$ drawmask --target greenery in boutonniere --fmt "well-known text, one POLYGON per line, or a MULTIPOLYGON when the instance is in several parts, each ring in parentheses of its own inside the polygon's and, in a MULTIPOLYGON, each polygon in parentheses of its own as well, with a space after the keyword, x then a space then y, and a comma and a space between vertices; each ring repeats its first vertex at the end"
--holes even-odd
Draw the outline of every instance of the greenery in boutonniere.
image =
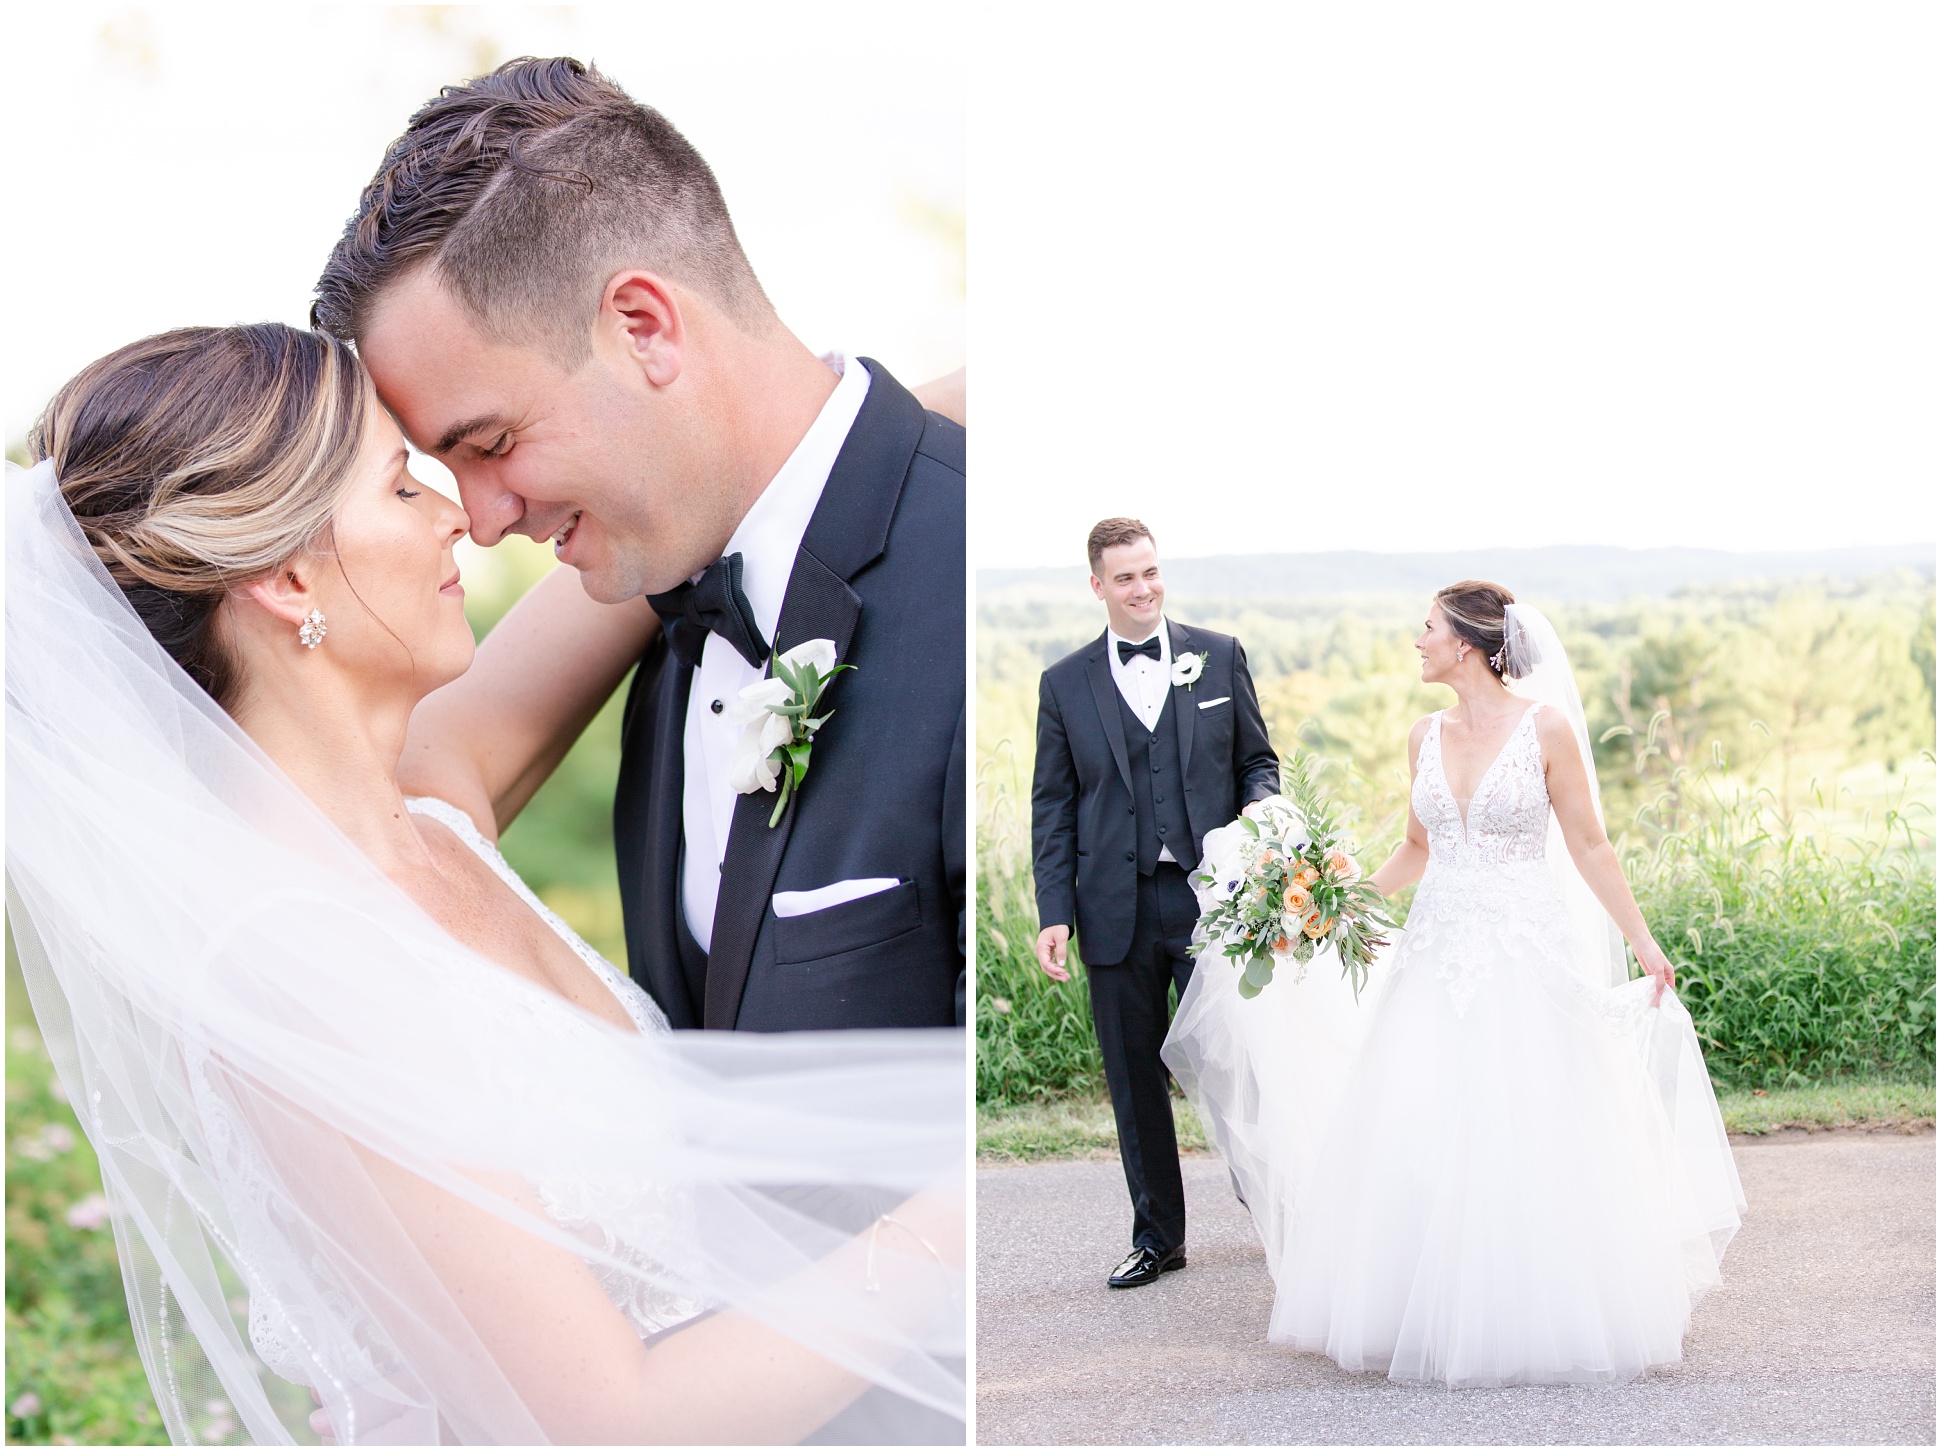
POLYGON ((799 790, 808 772, 814 737, 834 712, 816 713, 823 692, 834 675, 854 666, 837 664, 833 640, 813 638, 773 657, 770 676, 742 690, 734 708, 734 719, 743 726, 730 772, 731 785, 738 794, 776 790, 777 800, 768 823, 771 828, 778 823, 793 792, 799 790))

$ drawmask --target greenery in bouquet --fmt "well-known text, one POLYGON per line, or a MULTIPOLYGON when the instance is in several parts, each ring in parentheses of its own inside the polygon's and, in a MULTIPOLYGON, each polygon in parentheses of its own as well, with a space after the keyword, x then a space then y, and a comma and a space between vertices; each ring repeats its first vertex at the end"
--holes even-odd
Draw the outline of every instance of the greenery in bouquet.
POLYGON ((1375 955, 1396 927, 1380 896, 1364 877, 1337 825, 1335 812, 1314 783, 1304 755, 1298 751, 1283 763, 1283 793, 1248 804, 1238 820, 1207 835, 1202 869, 1195 877, 1204 907, 1192 950, 1197 955, 1215 947, 1242 966, 1237 988, 1244 999, 1257 996, 1281 965, 1295 965, 1299 982, 1317 951, 1332 946, 1358 998, 1375 955))

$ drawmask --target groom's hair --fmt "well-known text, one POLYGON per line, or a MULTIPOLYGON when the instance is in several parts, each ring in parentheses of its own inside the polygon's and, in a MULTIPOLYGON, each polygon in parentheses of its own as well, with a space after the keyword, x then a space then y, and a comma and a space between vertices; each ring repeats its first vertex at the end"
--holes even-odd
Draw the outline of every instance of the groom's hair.
POLYGON ((525 57, 462 85, 446 87, 419 111, 389 149, 318 281, 311 325, 352 342, 361 336, 384 289, 423 265, 432 265, 489 337, 538 346, 566 368, 576 367, 589 354, 592 323, 607 281, 624 267, 645 267, 709 297, 738 322, 757 325, 773 311, 741 248, 715 177, 699 153, 668 121, 592 68, 570 58, 525 57))
POLYGON ((1142 537, 1156 544, 1149 529, 1139 519, 1127 517, 1115 517, 1099 521, 1091 530, 1087 540, 1088 560, 1094 577, 1101 576, 1104 549, 1129 544, 1142 537))

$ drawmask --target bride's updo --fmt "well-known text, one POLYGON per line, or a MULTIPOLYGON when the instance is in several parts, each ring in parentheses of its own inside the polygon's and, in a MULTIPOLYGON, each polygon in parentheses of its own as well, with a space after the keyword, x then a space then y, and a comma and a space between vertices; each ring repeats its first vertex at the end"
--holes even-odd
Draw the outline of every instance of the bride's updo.
POLYGON ((271 324, 174 330, 128 345, 88 366, 57 393, 29 437, 35 459, 52 459, 61 492, 92 547, 152 635, 204 690, 227 708, 239 685, 236 665, 221 636, 218 607, 229 590, 261 577, 325 539, 341 485, 348 480, 365 432, 368 386, 361 366, 347 346, 329 335, 271 324))
POLYGON ((1510 668, 1505 645, 1506 632, 1505 609, 1516 600, 1509 590, 1490 581, 1463 580, 1439 590, 1434 598, 1457 637, 1479 651, 1488 667, 1501 679, 1516 679, 1516 672, 1510 668))

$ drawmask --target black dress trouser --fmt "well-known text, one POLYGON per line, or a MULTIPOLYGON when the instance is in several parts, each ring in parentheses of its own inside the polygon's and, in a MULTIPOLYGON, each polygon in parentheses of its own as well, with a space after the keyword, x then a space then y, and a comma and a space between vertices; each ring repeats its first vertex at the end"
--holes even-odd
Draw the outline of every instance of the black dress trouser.
POLYGON ((1087 963, 1092 1013, 1115 1117, 1125 1175, 1134 1210, 1133 1243, 1164 1255, 1183 1245, 1185 1230, 1184 1194, 1171 1106, 1169 1074, 1159 1054, 1170 1024, 1168 988, 1175 985, 1183 996, 1194 966, 1186 952, 1199 911, 1186 869, 1162 860, 1151 875, 1138 877, 1136 914, 1130 951, 1121 962, 1106 965, 1087 963))

